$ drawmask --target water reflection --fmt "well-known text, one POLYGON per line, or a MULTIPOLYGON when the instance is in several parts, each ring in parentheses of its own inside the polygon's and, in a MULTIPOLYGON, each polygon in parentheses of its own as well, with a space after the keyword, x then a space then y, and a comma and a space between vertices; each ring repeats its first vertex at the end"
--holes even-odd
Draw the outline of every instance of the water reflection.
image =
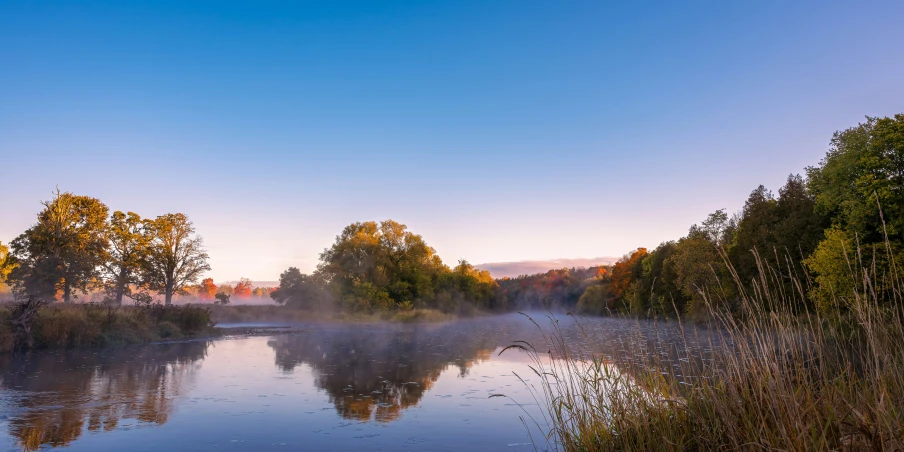
POLYGON ((299 364, 306 364, 312 368, 316 386, 326 392, 340 416, 348 420, 388 422, 398 419, 402 411, 417 404, 447 368, 456 367, 460 378, 466 376, 473 365, 490 358, 494 350, 505 342, 505 329, 492 328, 487 324, 474 322, 464 325, 419 325, 408 328, 362 327, 353 329, 343 328, 319 328, 297 335, 276 336, 267 343, 275 352, 276 366, 289 373, 299 364))
POLYGON ((174 400, 188 385, 208 350, 208 342, 187 342, 162 345, 152 348, 109 350, 101 352, 73 351, 48 352, 25 355, 0 354, 0 388, 12 391, 3 400, 8 416, 9 434, 18 440, 18 446, 25 450, 34 450, 45 444, 54 447, 67 446, 82 435, 84 431, 110 431, 116 429, 126 420, 134 420, 138 424, 164 424, 174 410, 174 400))
MULTIPOLYGON (((293 333, 264 336, 235 336, 211 342, 189 342, 100 351, 45 351, 26 356, 0 355, 0 445, 26 449, 66 446, 73 450, 121 450, 124 443, 131 449, 211 450, 227 444, 240 450, 262 450, 277 444, 320 450, 448 450, 450 445, 471 450, 530 449, 521 420, 527 409, 535 419, 542 419, 541 407, 514 373, 531 380, 530 358, 516 349, 497 357, 498 351, 520 339, 534 344, 547 364, 562 356, 604 358, 612 373, 624 373, 629 384, 636 370, 656 370, 685 380, 700 374, 688 374, 686 364, 696 357, 706 360, 714 332, 689 329, 685 335, 677 324, 615 319, 587 319, 579 326, 563 315, 556 329, 545 316, 534 316, 547 333, 557 330, 565 340, 567 351, 545 342, 537 327, 522 315, 506 315, 435 325, 296 325, 293 333), (501 393, 511 398, 488 398, 501 393)), ((542 426, 530 426, 535 435, 543 436, 542 426)))

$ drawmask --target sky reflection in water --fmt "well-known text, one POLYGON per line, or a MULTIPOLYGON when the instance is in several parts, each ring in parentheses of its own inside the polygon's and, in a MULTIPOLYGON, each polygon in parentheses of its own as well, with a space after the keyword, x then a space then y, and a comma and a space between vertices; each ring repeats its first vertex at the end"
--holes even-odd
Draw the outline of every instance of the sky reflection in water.
MULTIPOLYGON (((513 373, 530 377, 527 357, 516 350, 497 356, 502 347, 520 339, 538 340, 534 327, 518 315, 472 320, 440 325, 308 325, 291 334, 152 345, 116 350, 94 351, 45 351, 25 357, 0 356, 0 448, 14 450, 68 446, 67 450, 217 450, 459 450, 532 450, 526 429, 520 418, 526 412, 538 418, 541 412, 524 386, 513 373), (504 393, 524 406, 508 398, 488 398, 493 394, 504 393)), ((637 328, 637 322, 598 320, 589 325, 604 346, 613 337, 646 341, 666 330, 665 344, 670 341, 670 328, 637 328)))

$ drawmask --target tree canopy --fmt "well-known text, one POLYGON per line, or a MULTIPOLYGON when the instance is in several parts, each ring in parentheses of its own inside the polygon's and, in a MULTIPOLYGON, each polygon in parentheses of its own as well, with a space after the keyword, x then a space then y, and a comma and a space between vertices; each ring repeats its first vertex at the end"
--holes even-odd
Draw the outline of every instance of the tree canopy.
POLYGON ((30 295, 45 298, 53 298, 59 289, 64 302, 70 302, 76 290, 85 290, 98 278, 100 268, 107 257, 108 243, 105 236, 108 207, 95 198, 80 196, 57 190, 52 201, 43 202, 44 209, 39 213, 37 223, 11 242, 12 254, 16 267, 11 272, 10 277, 20 290, 30 295))
POLYGON ((131 288, 141 283, 141 268, 148 256, 149 246, 151 238, 145 222, 140 216, 132 212, 124 213, 116 210, 111 216, 108 222, 106 233, 109 244, 109 250, 107 258, 103 265, 103 272, 106 282, 106 288, 112 302, 120 306, 124 296, 131 296, 131 288))
POLYGON ((183 213, 163 215, 144 223, 150 234, 147 254, 143 262, 143 282, 151 289, 163 295, 167 305, 172 304, 173 294, 182 293, 187 285, 197 282, 203 273, 209 270, 208 257, 201 237, 194 235, 195 231, 193 225, 183 213))

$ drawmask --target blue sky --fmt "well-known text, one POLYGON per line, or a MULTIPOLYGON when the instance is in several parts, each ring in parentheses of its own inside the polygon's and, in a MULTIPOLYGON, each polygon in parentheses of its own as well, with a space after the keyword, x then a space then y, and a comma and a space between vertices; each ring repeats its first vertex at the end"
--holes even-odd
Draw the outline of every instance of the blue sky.
POLYGON ((176 211, 188 214, 208 244, 215 279, 274 279, 291 264, 309 272, 342 227, 354 221, 396 219, 424 236, 448 264, 464 257, 475 263, 613 256, 678 237, 716 208, 736 210, 759 183, 776 191, 788 174, 819 162, 834 131, 852 126, 866 115, 890 115, 904 111, 904 2, 537 2, 533 1, 361 2, 54 2, 8 1, 0 5, 0 241, 7 242, 29 226, 54 187, 100 198, 112 208, 152 216, 176 211))

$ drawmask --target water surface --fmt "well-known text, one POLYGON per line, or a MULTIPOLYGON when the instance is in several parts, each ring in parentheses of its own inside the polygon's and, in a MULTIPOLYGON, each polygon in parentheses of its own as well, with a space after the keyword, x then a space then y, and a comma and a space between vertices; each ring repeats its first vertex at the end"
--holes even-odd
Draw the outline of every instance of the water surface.
MULTIPOLYGON (((515 340, 541 342, 534 325, 518 314, 435 325, 354 325, 320 324, 296 325, 289 331, 260 336, 234 336, 216 340, 160 344, 101 351, 41 351, 22 356, 0 355, 0 450, 14 450, 65 447, 69 450, 301 450, 533 450, 528 431, 538 439, 544 427, 541 410, 517 374, 532 383, 529 357, 519 351, 499 352, 515 340)), ((683 358, 675 346, 678 329, 673 325, 599 318, 584 325, 600 346, 618 349, 633 341, 677 364, 683 358)), ((567 320, 563 320, 565 335, 577 346, 588 340, 567 320)))

